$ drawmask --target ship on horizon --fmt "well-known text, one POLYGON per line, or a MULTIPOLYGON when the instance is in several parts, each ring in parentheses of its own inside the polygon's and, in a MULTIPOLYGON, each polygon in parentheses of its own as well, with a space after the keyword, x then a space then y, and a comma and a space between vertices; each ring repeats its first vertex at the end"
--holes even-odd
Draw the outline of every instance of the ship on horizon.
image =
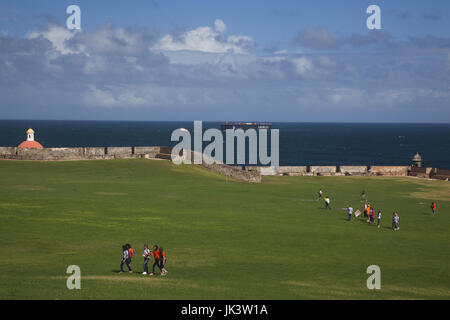
POLYGON ((225 122, 221 124, 221 130, 224 131, 228 129, 233 129, 231 130, 238 129, 242 129, 246 130, 251 128, 256 129, 271 129, 272 125, 272 123, 268 122, 225 122))

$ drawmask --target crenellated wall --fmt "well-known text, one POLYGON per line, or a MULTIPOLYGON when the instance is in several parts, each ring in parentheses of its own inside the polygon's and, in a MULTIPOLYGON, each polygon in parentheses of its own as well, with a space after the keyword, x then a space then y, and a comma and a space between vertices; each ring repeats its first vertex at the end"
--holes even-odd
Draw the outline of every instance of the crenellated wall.
POLYGON ((17 151, 17 148, 15 147, 0 147, 0 158, 7 158, 16 155, 17 151))
POLYGON ((343 173, 345 175, 366 175, 368 171, 368 167, 366 166, 339 166, 339 172, 343 173))
POLYGON ((370 174, 368 175, 385 176, 407 176, 410 167, 408 166, 371 166, 368 172, 370 174))
MULTIPOLYGON (((251 182, 261 182, 261 176, 381 176, 412 176, 422 178, 427 178, 445 180, 450 180, 450 170, 437 168, 401 166, 285 166, 246 166, 244 170, 236 166, 229 166, 222 163, 208 164, 204 162, 201 165, 206 168, 227 176, 233 179, 251 182)), ((0 159, 33 160, 50 161, 73 160, 106 159, 151 158, 155 158, 171 160, 171 148, 163 146, 145 146, 127 147, 100 147, 56 148, 32 149, 12 147, 0 147, 0 159)), ((194 158, 194 152, 192 151, 192 161, 194 158)))
MULTIPOLYGON (((151 146, 147 147, 143 146, 137 146, 139 147, 134 147, 134 154, 139 155, 145 155, 149 156, 154 157, 159 153, 161 153, 161 151, 160 151, 162 147, 157 147, 151 146)), ((170 152, 166 152, 169 154, 170 154, 170 152)))
POLYGON ((0 147, 0 159, 34 160, 48 161, 69 160, 98 159, 109 159, 132 158, 170 158, 170 147, 150 146, 148 147, 83 147, 53 148, 34 149, 28 148, 6 147, 0 147))
POLYGON ((450 180, 450 170, 437 168, 433 168, 402 166, 281 166, 277 168, 272 166, 248 166, 244 168, 247 171, 260 173, 261 175, 282 176, 411 176, 423 178, 427 178, 445 180, 450 180))
POLYGON ((423 178, 430 178, 430 175, 432 168, 422 167, 411 167, 411 168, 409 171, 409 176, 413 176, 423 178))
POLYGON ((128 158, 133 157, 133 148, 131 147, 107 147, 105 151, 106 154, 115 158, 128 158))
POLYGON ((278 175, 293 176, 301 176, 306 175, 306 174, 308 171, 308 167, 306 166, 282 166, 278 167, 278 175))
POLYGON ((105 158, 105 148, 103 147, 86 147, 85 150, 85 157, 89 159, 101 159, 105 158))
POLYGON ((450 170, 446 169, 436 168, 430 168, 430 178, 435 179, 443 180, 448 181, 450 180, 450 170))
POLYGON ((313 175, 322 176, 327 176, 334 175, 337 171, 337 167, 335 166, 310 166, 310 171, 313 175))

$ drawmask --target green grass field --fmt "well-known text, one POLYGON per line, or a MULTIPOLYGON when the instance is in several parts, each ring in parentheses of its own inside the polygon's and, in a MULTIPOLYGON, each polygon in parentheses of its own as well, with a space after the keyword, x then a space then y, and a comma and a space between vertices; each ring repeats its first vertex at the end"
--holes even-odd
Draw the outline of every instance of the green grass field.
POLYGON ((450 299, 450 183, 442 181, 432 181, 409 178, 371 177, 264 177, 261 185, 227 180, 223 177, 195 166, 176 166, 168 161, 144 160, 36 162, 28 161, 0 161, 0 299, 450 299), (169 273, 166 277, 141 275, 143 243, 160 244, 166 249, 169 273), (351 204, 355 209, 363 207, 358 195, 362 189, 366 189, 368 201, 383 212, 382 227, 368 226, 363 219, 346 220, 346 212, 341 209, 351 204), (138 253, 133 262, 134 274, 118 274, 122 252, 121 245, 130 242, 138 253), (67 290, 66 285, 66 267, 73 264, 81 268, 81 290, 67 290), (367 267, 374 264, 381 267, 381 290, 367 290, 367 267), (332 211, 325 210, 323 202, 314 201, 319 187, 331 198, 332 211), (394 232, 391 228, 392 210, 398 210, 400 217, 400 231, 394 232), (438 205, 438 214, 432 217, 429 206, 434 199, 438 205))

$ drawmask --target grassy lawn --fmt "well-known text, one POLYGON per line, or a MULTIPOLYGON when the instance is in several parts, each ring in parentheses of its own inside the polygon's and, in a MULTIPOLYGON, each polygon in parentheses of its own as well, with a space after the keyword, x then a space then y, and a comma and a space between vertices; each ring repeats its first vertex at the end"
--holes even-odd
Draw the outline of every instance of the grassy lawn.
POLYGON ((261 184, 230 181, 216 174, 194 166, 176 166, 168 161, 142 160, 36 162, 26 161, 0 161, 0 299, 422 299, 450 299, 450 183, 442 181, 432 181, 408 178, 372 177, 264 177, 261 184), (143 243, 160 244, 166 249, 169 273, 166 277, 141 275, 143 243), (364 219, 346 220, 346 211, 341 209, 351 204, 355 209, 363 207, 358 195, 362 189, 366 190, 368 201, 383 212, 382 227, 368 226, 364 219), (122 244, 130 242, 138 254, 133 261, 134 274, 119 274, 122 244), (66 267, 73 264, 81 268, 81 290, 67 290, 66 285, 66 267), (381 290, 367 290, 367 267, 374 264, 381 267, 381 290), (331 198, 332 210, 325 210, 323 202, 314 201, 319 187, 331 198), (391 228, 392 210, 398 210, 400 217, 400 231, 394 232, 391 228), (433 217, 429 207, 432 200, 438 203, 438 214, 433 217))

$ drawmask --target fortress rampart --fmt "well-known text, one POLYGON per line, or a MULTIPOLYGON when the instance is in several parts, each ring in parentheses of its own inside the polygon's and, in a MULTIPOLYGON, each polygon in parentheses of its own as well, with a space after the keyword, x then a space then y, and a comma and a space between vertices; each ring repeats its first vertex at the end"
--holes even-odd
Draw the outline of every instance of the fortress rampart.
POLYGON ((106 159, 135 158, 155 158, 170 159, 171 148, 160 146, 150 146, 146 147, 78 147, 56 148, 30 149, 32 148, 0 147, 0 159, 33 160, 49 161, 66 160, 106 159))
MULTIPOLYGON (((450 170, 437 168, 410 166, 348 166, 344 165, 340 166, 281 166, 277 167, 265 166, 247 166, 243 169, 236 166, 230 166, 220 163, 208 164, 204 161, 201 166, 236 180, 252 182, 261 182, 261 176, 410 176, 422 178, 446 180, 450 181, 450 170)), ((163 146, 137 146, 135 147, 125 146, 119 147, 83 147, 49 148, 38 149, 11 147, 0 147, 0 159, 53 161, 78 160, 111 159, 130 159, 134 158, 161 159, 171 160, 171 148, 163 146)), ((192 159, 194 159, 194 153, 192 153, 192 159)))
MULTIPOLYGON (((171 160, 171 154, 172 148, 164 146, 147 146, 125 147, 81 147, 49 148, 38 149, 30 148, 6 147, 0 147, 0 159, 23 160, 53 161, 88 160, 115 159, 131 159, 136 158, 159 159, 171 160)), ((229 166, 225 164, 217 164, 219 163, 209 164, 204 161, 201 165, 207 169, 223 175, 235 180, 251 182, 261 182, 261 174, 254 172, 250 172, 243 170, 239 167, 229 166)), ((192 153, 192 159, 195 157, 192 153)))
POLYGON ((450 180, 450 170, 446 169, 426 167, 404 166, 289 166, 271 167, 247 166, 244 170, 251 172, 258 172, 263 176, 267 175, 274 176, 411 176, 430 179, 450 180))

